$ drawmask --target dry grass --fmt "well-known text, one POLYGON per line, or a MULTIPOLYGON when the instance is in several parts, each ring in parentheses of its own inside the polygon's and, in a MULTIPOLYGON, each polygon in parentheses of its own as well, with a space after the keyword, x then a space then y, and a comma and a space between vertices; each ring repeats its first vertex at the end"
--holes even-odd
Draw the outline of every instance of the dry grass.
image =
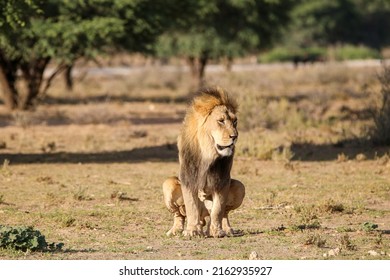
POLYGON ((35 111, 8 115, 0 104, 1 142, 6 144, 0 149, 0 223, 11 226, 30 225, 40 230, 48 242, 65 243, 63 251, 44 253, 24 253, 0 248, 0 259, 248 259, 253 250, 264 259, 390 259, 390 214, 390 164, 387 147, 366 146, 367 125, 374 123, 369 114, 371 96, 365 95, 365 89, 380 91, 380 85, 376 78, 377 68, 348 68, 338 65, 314 65, 295 69, 284 67, 254 70, 250 72, 217 72, 208 74, 210 84, 219 84, 231 90, 240 101, 240 134, 232 176, 245 183, 247 192, 243 205, 231 215, 232 225, 244 233, 240 237, 217 239, 187 239, 182 237, 166 238, 165 233, 172 224, 172 216, 163 206, 161 184, 167 176, 176 175, 178 170, 177 153, 175 145, 186 106, 188 73, 165 72, 161 69, 137 73, 129 77, 86 77, 71 94, 63 92, 60 79, 50 94, 47 104, 40 105, 35 111))
POLYGON ((381 89, 379 94, 377 94, 376 106, 373 110, 373 116, 374 124, 371 130, 371 136, 376 144, 389 145, 390 143, 390 66, 383 64, 382 70, 378 77, 381 85, 381 89))

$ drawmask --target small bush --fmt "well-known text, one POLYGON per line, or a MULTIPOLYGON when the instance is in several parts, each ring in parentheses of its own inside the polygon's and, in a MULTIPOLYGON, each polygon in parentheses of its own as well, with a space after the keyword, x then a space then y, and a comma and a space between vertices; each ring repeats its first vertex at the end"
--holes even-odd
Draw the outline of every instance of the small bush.
POLYGON ((363 223, 361 227, 362 227, 363 230, 367 232, 371 232, 377 229, 378 227, 378 225, 371 222, 366 222, 364 223, 363 223))
POLYGON ((310 48, 293 48, 277 47, 266 53, 261 55, 259 58, 259 62, 263 63, 284 62, 296 62, 294 63, 303 62, 310 62, 321 61, 326 58, 326 49, 314 47, 310 48))
POLYGON ((310 62, 330 60, 342 61, 345 60, 368 59, 379 59, 381 56, 380 52, 379 52, 374 49, 361 45, 357 46, 351 45, 340 45, 327 49, 318 47, 302 48, 295 48, 277 47, 261 55, 258 59, 260 63, 289 62, 299 63, 300 62, 310 62))
POLYGON ((295 56, 297 51, 295 50, 290 50, 286 48, 278 47, 266 53, 261 55, 259 58, 259 62, 264 63, 283 62, 293 61, 294 57, 295 56))
POLYGON ((21 227, 14 227, 4 226, 0 225, 0 248, 12 249, 16 250, 20 250, 24 252, 29 251, 41 251, 60 250, 63 245, 62 243, 56 244, 52 243, 51 245, 47 243, 44 235, 42 235, 40 231, 32 229, 34 227, 19 226, 21 227))
POLYGON ((379 59, 381 54, 377 51, 368 47, 362 45, 358 46, 348 45, 341 45, 343 46, 338 46, 330 49, 329 52, 329 56, 334 59, 338 61, 348 60, 367 59, 379 59))

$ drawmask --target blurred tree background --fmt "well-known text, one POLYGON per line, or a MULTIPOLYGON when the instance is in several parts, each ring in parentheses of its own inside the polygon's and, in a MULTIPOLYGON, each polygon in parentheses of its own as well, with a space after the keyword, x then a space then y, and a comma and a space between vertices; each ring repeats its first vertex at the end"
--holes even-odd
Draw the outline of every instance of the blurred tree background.
POLYGON ((160 36, 155 48, 157 56, 165 58, 173 57, 177 56, 184 57, 189 64, 194 82, 193 88, 196 88, 203 85, 204 71, 207 64, 210 60, 218 60, 224 57, 229 64, 233 58, 255 53, 270 46, 275 39, 280 35, 281 27, 287 24, 289 19, 289 12, 293 5, 293 1, 288 0, 282 1, 256 0, 258 1, 239 0, 224 1, 218 0, 203 0, 196 1, 189 17, 179 25, 174 25, 160 36))
POLYGON ((69 87, 72 83, 70 72, 76 61, 80 59, 92 59, 103 54, 114 54, 119 52, 136 53, 168 60, 174 57, 185 59, 189 66, 193 77, 193 89, 204 83, 205 66, 211 61, 218 62, 224 60, 230 66, 234 58, 254 55, 258 56, 260 62, 288 61, 301 62, 333 59, 380 58, 382 50, 390 45, 390 1, 386 0, 229 0, 188 0, 184 1, 174 0, 163 1, 149 0, 2 0, 0 4, 0 79, 3 103, 10 109, 26 109, 32 106, 39 96, 44 96, 53 79, 62 72, 67 73, 69 87), (45 78, 44 74, 50 65, 54 67, 45 78), (21 80, 25 86, 21 87, 16 84, 21 80))

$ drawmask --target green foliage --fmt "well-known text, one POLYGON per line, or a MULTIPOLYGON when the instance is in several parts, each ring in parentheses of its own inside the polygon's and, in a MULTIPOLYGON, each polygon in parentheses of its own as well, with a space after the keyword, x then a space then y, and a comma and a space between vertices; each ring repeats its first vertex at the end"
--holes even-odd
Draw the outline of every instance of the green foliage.
POLYGON ((267 52, 266 52, 259 56, 259 61, 263 63, 284 62, 310 62, 330 60, 334 60, 341 61, 345 60, 364 59, 379 59, 380 55, 379 51, 362 45, 356 46, 348 44, 328 48, 320 47, 310 47, 306 48, 294 47, 278 47, 274 48, 267 52))
POLYGON ((174 23, 159 38, 154 49, 157 56, 164 59, 174 56, 178 56, 186 58, 190 66, 193 79, 192 91, 204 85, 204 76, 205 68, 210 59, 217 60, 221 58, 227 58, 230 63, 233 58, 255 52, 270 45, 279 34, 280 27, 289 20, 289 12, 293 4, 292 0, 262 0, 258 1, 236 0, 223 1, 217 0, 186 1, 188 7, 174 23), (186 20, 181 20, 184 14, 186 20))
POLYGON ((42 235, 40 231, 32 229, 34 227, 28 227, 24 226, 18 227, 12 227, 4 226, 0 225, 0 248, 4 248, 16 250, 27 251, 37 251, 60 250, 63 245, 62 243, 56 244, 52 243, 51 245, 47 243, 44 235, 42 235))
POLYGON ((292 5, 292 1, 270 1, 266 0, 258 1, 233 0, 227 1, 217 1, 219 0, 207 1, 190 1, 192 9, 185 22, 182 22, 161 36, 156 47, 156 52, 159 57, 168 57, 176 55, 197 57, 207 54, 208 58, 231 57, 240 56, 259 49, 268 46, 278 34, 279 27, 288 21, 288 13, 292 5))
POLYGON ((263 63, 284 62, 293 61, 297 53, 297 49, 292 50, 287 48, 281 47, 277 47, 268 52, 267 52, 259 57, 259 62, 263 63))
MULTIPOLYGON (((125 35, 125 31, 124 24, 126 19, 121 18, 114 14, 110 14, 104 15, 103 11, 89 14, 88 16, 84 16, 89 8, 84 1, 64 1, 36 1, 41 13, 36 13, 22 26, 17 27, 11 32, 0 34, 0 51, 4 53, 6 57, 26 61, 40 57, 47 57, 54 58, 60 61, 66 60, 71 61, 78 57, 96 54, 99 51, 104 51, 106 46, 111 46, 116 39, 125 35), (76 8, 74 3, 84 4, 76 8)), ((88 4, 95 5, 98 1, 87 1, 88 4)))
POLYGON ((388 31, 390 28, 390 2, 383 0, 375 0, 371 1, 363 0, 335 0, 331 1, 323 0, 300 0, 291 13, 292 23, 286 30, 284 37, 284 43, 288 43, 297 46, 304 46, 337 44, 341 43, 348 44, 362 44, 377 49, 390 44, 390 36, 388 31))
POLYGON ((173 1, 166 3, 149 0, 90 0, 80 1, 58 0, 24 0, 15 1, 8 0, 0 5, 0 12, 3 18, 0 22, 0 74, 4 89, 5 101, 10 110, 16 107, 24 109, 30 106, 35 98, 49 87, 52 78, 80 58, 90 59, 99 54, 112 52, 118 49, 133 52, 150 52, 155 39, 170 22, 170 18, 174 15, 173 10, 178 1, 173 1), (47 81, 46 86, 43 86, 43 73, 49 63, 54 60, 57 62, 58 67, 47 81), (22 93, 15 85, 18 79, 23 79, 27 85, 26 93, 22 93), (16 75, 18 71, 22 72, 21 76, 16 75), (14 2, 18 3, 13 6, 14 2))
POLYGON ((366 222, 361 225, 363 226, 361 226, 364 231, 369 232, 376 230, 378 227, 378 225, 374 223, 370 222, 366 222))
POLYGON ((365 59, 379 59, 380 57, 380 53, 376 50, 362 45, 358 46, 348 45, 344 45, 342 46, 338 46, 331 49, 330 51, 333 58, 338 61, 346 60, 365 59))
POLYGON ((28 21, 28 15, 39 11, 36 4, 34 0, 2 0, 0 4, 0 28, 3 32, 7 32, 7 30, 21 26, 25 25, 26 21, 28 21))
POLYGON ((326 49, 317 47, 305 48, 294 48, 280 47, 276 47, 270 51, 263 54, 259 56, 259 61, 263 63, 284 62, 294 61, 298 62, 317 61, 324 60, 326 57, 326 49))

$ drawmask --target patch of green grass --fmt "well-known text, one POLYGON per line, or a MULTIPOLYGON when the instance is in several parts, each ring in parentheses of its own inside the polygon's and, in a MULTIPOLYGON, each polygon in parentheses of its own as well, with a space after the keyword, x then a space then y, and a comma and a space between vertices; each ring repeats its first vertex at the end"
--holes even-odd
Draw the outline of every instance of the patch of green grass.
POLYGON ((362 230, 366 231, 367 232, 371 232, 377 229, 378 227, 378 225, 374 223, 370 222, 366 222, 361 225, 362 230))
POLYGON ((17 227, 1 226, 0 224, 0 248, 3 248, 15 250, 19 250, 24 252, 29 251, 46 251, 61 250, 63 243, 57 243, 59 244, 51 243, 47 243, 44 235, 42 235, 40 231, 36 230, 32 227, 28 227, 24 226, 17 227))

